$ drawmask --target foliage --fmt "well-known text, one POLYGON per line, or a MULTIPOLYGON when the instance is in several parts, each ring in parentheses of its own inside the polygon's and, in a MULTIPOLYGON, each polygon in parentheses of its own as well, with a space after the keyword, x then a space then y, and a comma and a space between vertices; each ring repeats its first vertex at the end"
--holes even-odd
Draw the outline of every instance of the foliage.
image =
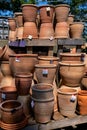
POLYGON ((21 4, 27 4, 25 3, 30 4, 35 4, 36 3, 35 0, 20 0, 21 4))

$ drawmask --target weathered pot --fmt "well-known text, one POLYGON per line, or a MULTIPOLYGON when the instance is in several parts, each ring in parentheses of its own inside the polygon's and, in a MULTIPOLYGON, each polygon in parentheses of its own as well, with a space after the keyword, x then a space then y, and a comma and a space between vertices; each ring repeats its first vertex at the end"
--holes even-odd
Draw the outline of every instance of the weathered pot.
POLYGON ((25 22, 24 25, 23 34, 23 38, 30 38, 28 39, 38 38, 38 30, 35 22, 25 22))
POLYGON ((14 76, 16 72, 17 73, 22 72, 28 73, 29 72, 34 73, 35 66, 34 68, 35 64, 39 63, 38 62, 38 58, 37 60, 38 56, 38 54, 12 54, 14 55, 9 55, 9 62, 11 69, 13 73, 14 76))
POLYGON ((55 13, 57 22, 63 22, 67 21, 68 15, 70 10, 70 6, 66 4, 58 4, 60 5, 56 5, 55 8, 55 13))
POLYGON ((33 79, 32 75, 33 77, 32 73, 27 73, 22 72, 18 73, 15 73, 15 84, 17 89, 18 95, 28 95, 29 93, 32 82, 32 77, 33 79))
POLYGON ((59 88, 58 91, 58 98, 59 110, 62 115, 67 116, 73 116, 75 114, 77 102, 77 95, 78 93, 76 89, 72 88, 59 88))
POLYGON ((16 23, 15 18, 8 18, 9 29, 12 31, 15 31, 16 29, 16 23))
POLYGON ((17 96, 17 91, 16 87, 9 86, 5 86, 1 88, 0 89, 0 96, 1 102, 7 100, 16 100, 18 95, 17 96))
POLYGON ((36 5, 32 4, 22 4, 22 10, 24 22, 35 22, 36 20, 38 7, 36 5))
POLYGON ((44 5, 39 7, 40 15, 41 23, 52 23, 53 22, 54 14, 54 6, 50 5, 44 5))
POLYGON ((40 27, 39 38, 40 39, 51 39, 52 38, 53 40, 54 36, 54 32, 53 25, 52 23, 42 23, 40 27))
POLYGON ((78 109, 80 114, 83 115, 87 115, 87 90, 80 90, 78 93, 78 109))
POLYGON ((17 26, 18 27, 23 27, 23 16, 22 12, 15 12, 15 18, 17 26))
POLYGON ((1 118, 2 122, 9 124, 13 124, 21 122, 25 117, 23 111, 23 104, 16 100, 10 100, 2 102, 0 106, 1 118))
POLYGON ((56 24, 55 31, 55 38, 68 38, 69 36, 69 24, 68 26, 67 22, 59 22, 56 24))
POLYGON ((57 66, 54 64, 36 64, 35 67, 35 72, 38 83, 46 83, 53 84, 53 83, 56 73, 57 66))
POLYGON ((70 26, 70 37, 73 38, 77 39, 81 39, 82 37, 84 26, 85 25, 81 22, 73 22, 70 26))
POLYGON ((71 62, 71 63, 67 61, 65 62, 59 62, 59 68, 60 66, 59 70, 62 80, 63 84, 71 87, 75 87, 80 86, 81 80, 84 75, 85 68, 85 64, 81 62, 82 63, 76 62, 78 63, 74 62, 71 62))

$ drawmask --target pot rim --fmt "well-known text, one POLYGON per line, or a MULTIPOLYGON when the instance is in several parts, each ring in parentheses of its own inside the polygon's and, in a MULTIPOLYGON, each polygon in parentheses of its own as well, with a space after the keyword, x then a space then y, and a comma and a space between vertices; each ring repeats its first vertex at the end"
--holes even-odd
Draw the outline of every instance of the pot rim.
POLYGON ((81 53, 60 53, 60 56, 76 56, 74 57, 78 56, 81 56, 83 54, 81 53))
POLYGON ((36 102, 47 102, 54 101, 54 97, 53 97, 49 99, 39 99, 33 98, 31 95, 31 99, 36 102))
POLYGON ((70 23, 72 24, 70 26, 77 24, 81 24, 84 25, 84 22, 79 21, 77 22, 70 23))
POLYGON ((0 87, 0 92, 5 93, 12 93, 17 92, 17 89, 15 87, 9 86, 5 86, 1 88, 0 87), (11 88, 11 90, 5 90, 5 89, 9 88, 7 89, 11 88))
POLYGON ((35 67, 38 68, 44 68, 42 69, 47 68, 45 69, 50 68, 57 68, 57 65, 55 64, 36 64, 35 67))
POLYGON ((38 54, 10 54, 9 57, 38 57, 38 54))
POLYGON ((38 59, 42 60, 46 60, 46 61, 50 60, 54 60, 58 61, 59 59, 59 57, 49 56, 38 56, 38 59))
POLYGON ((43 8, 44 7, 50 7, 54 9, 54 6, 52 5, 42 5, 38 7, 40 8, 39 9, 43 8))
POLYGON ((33 74, 29 72, 16 72, 15 75, 15 77, 19 77, 19 76, 24 78, 29 77, 27 78, 32 78, 33 76, 33 74))
POLYGON ((78 94, 78 90, 74 88, 60 88, 56 91, 60 94, 64 95, 68 94, 66 95, 71 95, 78 94), (61 91, 63 90, 68 90, 65 92, 61 91))
POLYGON ((76 63, 71 61, 69 64, 69 61, 62 61, 58 63, 60 64, 58 65, 69 66, 85 66, 85 63, 80 62, 76 63), (72 63, 71 64, 71 62, 72 62, 72 63))
POLYGON ((29 6, 38 8, 39 7, 34 4, 22 4, 21 7, 23 8, 25 6, 29 6))
POLYGON ((15 14, 14 12, 15 16, 23 15, 23 13, 21 12, 15 12, 15 14))
POLYGON ((66 7, 70 8, 70 5, 66 4, 58 4, 60 5, 56 5, 55 8, 60 7, 66 7))

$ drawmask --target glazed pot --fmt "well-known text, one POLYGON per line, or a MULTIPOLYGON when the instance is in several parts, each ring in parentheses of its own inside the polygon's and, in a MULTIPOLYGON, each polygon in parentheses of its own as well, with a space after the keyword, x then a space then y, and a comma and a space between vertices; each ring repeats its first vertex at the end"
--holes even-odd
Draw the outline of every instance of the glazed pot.
POLYGON ((58 99, 59 109, 60 113, 64 116, 73 116, 75 114, 77 102, 77 95, 78 93, 76 89, 74 88, 59 88, 58 91, 58 99))
POLYGON ((24 22, 35 22, 36 20, 38 7, 36 5, 32 4, 22 4, 22 10, 24 22))
POLYGON ((67 61, 65 62, 59 62, 59 70, 62 80, 63 84, 71 87, 78 87, 80 85, 82 77, 84 76, 85 66, 85 64, 81 62, 82 63, 78 62, 80 63, 76 62, 78 63, 74 62, 71 62, 71 63, 67 61))
POLYGON ((15 18, 8 18, 9 29, 12 31, 15 31, 16 29, 16 23, 15 18))
POLYGON ((50 5, 42 5, 44 6, 40 6, 39 9, 40 13, 40 17, 41 23, 52 23, 53 22, 54 12, 54 6, 50 5))
POLYGON ((23 25, 23 16, 22 12, 15 12, 15 18, 17 26, 18 27, 22 27, 23 25))
POLYGON ((58 4, 60 5, 56 5, 55 8, 55 13, 57 22, 63 22, 67 21, 68 15, 70 10, 70 6, 66 4, 58 4))
POLYGON ((33 79, 32 74, 33 73, 25 73, 21 72, 19 73, 15 73, 15 84, 17 89, 18 95, 28 95, 29 93, 30 88, 32 83, 32 77, 33 79))
POLYGON ((2 122, 9 124, 13 124, 21 122, 25 117, 23 111, 23 104, 16 100, 10 100, 2 102, 0 106, 1 114, 1 118, 2 122))
POLYGON ((40 27, 39 38, 40 39, 51 39, 52 38, 53 40, 54 36, 54 32, 53 25, 52 23, 42 23, 40 27))
POLYGON ((7 100, 16 100, 18 95, 17 94, 17 89, 15 87, 11 86, 5 86, 1 88, 0 89, 0 96, 1 102, 7 100))
POLYGON ((56 74, 57 66, 54 64, 36 64, 35 67, 35 73, 38 83, 46 83, 53 84, 54 79, 56 74))
POLYGON ((38 58, 37 60, 38 56, 38 54, 12 54, 14 55, 9 55, 9 62, 13 75, 15 75, 15 73, 23 72, 28 73, 29 72, 34 73, 35 66, 34 68, 35 64, 39 63, 38 62, 38 58))
POLYGON ((85 25, 81 22, 73 22, 70 26, 70 37, 73 38, 77 39, 81 39, 82 37, 84 26, 85 25))
POLYGON ((56 23, 55 32, 55 38, 68 38, 69 36, 69 24, 68 26, 67 22, 58 22, 60 23, 56 23))
POLYGON ((35 22, 25 22, 24 25, 23 34, 23 38, 30 38, 28 39, 38 38, 38 30, 35 22))

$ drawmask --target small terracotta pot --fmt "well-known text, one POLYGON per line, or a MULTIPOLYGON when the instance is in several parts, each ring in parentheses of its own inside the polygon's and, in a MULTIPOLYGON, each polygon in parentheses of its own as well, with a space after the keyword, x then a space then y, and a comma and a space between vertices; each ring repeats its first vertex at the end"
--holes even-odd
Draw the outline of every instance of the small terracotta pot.
POLYGON ((16 29, 16 23, 15 18, 8 18, 9 27, 11 31, 15 31, 16 29))
POLYGON ((67 22, 69 25, 73 23, 74 21, 74 15, 69 14, 68 17, 67 22))
POLYGON ((38 7, 36 5, 32 4, 22 4, 22 10, 24 22, 35 22, 36 20, 38 7))
POLYGON ((23 16, 22 12, 15 12, 15 18, 17 26, 18 27, 23 27, 23 16))
POLYGON ((54 12, 54 6, 50 5, 43 5, 45 6, 41 6, 39 7, 40 15, 41 23, 52 23, 53 22, 54 12))

